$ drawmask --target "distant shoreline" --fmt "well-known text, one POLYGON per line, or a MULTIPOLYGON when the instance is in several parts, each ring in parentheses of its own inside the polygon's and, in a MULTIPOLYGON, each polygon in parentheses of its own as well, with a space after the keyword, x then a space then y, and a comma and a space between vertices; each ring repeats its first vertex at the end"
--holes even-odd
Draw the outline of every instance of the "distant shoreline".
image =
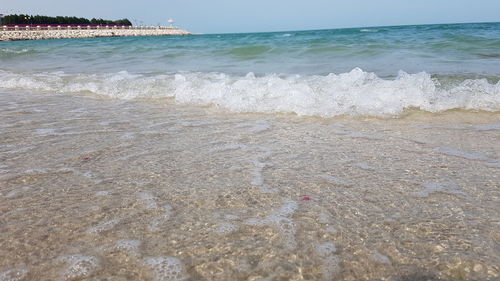
POLYGON ((81 38, 112 37, 141 36, 157 36, 180 35, 190 35, 191 33, 185 30, 175 28, 157 27, 133 27, 135 28, 121 29, 110 28, 106 29, 56 29, 34 30, 33 29, 27 30, 19 28, 18 30, 0 30, 0 41, 38 40, 47 39, 81 38))

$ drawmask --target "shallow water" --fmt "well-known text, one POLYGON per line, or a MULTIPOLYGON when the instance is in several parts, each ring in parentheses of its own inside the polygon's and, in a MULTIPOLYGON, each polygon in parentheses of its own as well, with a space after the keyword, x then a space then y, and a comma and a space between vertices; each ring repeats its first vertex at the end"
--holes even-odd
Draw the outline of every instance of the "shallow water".
POLYGON ((176 104, 172 99, 119 101, 96 96, 78 96, 10 91, 2 91, 0 107, 0 219, 0 280, 334 280, 497 280, 499 276, 500 137, 498 113, 453 111, 440 114, 413 112, 395 120, 360 117, 320 118, 281 114, 237 114, 214 108, 176 104))

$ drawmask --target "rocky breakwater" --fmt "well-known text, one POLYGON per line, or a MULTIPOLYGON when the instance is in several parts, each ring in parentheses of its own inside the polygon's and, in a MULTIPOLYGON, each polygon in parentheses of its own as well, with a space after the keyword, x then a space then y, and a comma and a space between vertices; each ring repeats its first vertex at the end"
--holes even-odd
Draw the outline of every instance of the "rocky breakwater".
POLYGON ((191 33, 184 30, 173 28, 132 28, 130 29, 95 29, 47 30, 0 30, 0 41, 29 40, 50 39, 73 38, 82 38, 105 37, 139 36, 153 36, 176 35, 190 35, 191 33))

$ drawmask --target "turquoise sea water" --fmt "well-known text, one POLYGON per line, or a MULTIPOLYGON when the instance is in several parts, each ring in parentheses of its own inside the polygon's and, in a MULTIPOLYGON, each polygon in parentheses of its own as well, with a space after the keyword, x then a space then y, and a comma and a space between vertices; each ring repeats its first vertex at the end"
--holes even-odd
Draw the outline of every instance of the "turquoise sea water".
POLYGON ((0 43, 0 88, 72 93, 90 93, 118 98, 152 98, 171 97, 182 103, 213 104, 233 111, 290 112, 302 115, 334 116, 343 114, 396 115, 409 108, 435 112, 451 109, 468 109, 494 111, 500 110, 500 23, 479 23, 361 28, 263 33, 196 35, 192 36, 73 39, 7 42, 0 43), (385 109, 378 108, 376 104, 365 104, 367 100, 378 100, 385 109), (296 104, 306 104, 299 109, 296 104))

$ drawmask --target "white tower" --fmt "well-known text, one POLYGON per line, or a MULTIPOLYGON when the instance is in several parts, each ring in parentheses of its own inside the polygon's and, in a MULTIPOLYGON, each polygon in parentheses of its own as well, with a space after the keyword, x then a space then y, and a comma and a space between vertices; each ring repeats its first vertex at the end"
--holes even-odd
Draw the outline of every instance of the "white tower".
POLYGON ((169 26, 170 27, 174 27, 173 24, 174 24, 174 20, 171 18, 169 18, 167 22, 168 22, 169 26))

